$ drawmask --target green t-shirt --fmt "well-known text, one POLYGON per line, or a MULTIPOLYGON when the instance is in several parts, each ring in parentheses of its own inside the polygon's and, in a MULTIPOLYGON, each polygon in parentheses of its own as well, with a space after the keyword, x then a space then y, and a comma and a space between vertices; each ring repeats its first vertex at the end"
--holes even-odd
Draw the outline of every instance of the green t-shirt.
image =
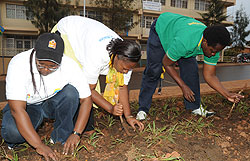
MULTIPOLYGON (((167 55, 172 61, 176 61, 182 58, 194 57, 198 55, 204 55, 203 51, 201 47, 201 42, 203 38, 203 31, 205 30, 206 26, 202 23, 199 21, 192 18, 181 15, 168 12, 166 12, 161 14, 157 20, 156 25, 156 31, 160 39, 162 45, 167 55)), ((209 58, 205 56, 204 57, 204 63, 211 65, 216 65, 219 58, 219 51, 216 55, 209 58)))

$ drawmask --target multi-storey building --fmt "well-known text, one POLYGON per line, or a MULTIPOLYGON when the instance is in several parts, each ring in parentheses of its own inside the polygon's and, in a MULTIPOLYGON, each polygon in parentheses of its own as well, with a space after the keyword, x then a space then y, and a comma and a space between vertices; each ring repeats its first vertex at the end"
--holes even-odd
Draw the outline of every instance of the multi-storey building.
MULTIPOLYGON (((12 57, 20 52, 34 47, 35 41, 39 33, 38 29, 30 22, 29 17, 26 17, 26 9, 23 3, 26 0, 0 0, 0 24, 5 30, 1 36, 0 34, 0 55, 1 59, 0 64, 0 74, 6 74, 6 71, 8 63, 11 58, 12 57)), ((141 44, 143 54, 142 59, 146 59, 146 44, 149 33, 150 26, 154 19, 158 17, 161 13, 166 12, 173 12, 192 17, 201 21, 201 17, 199 13, 203 13, 207 11, 208 6, 210 2, 209 0, 136 0, 135 8, 139 11, 130 19, 133 21, 139 22, 140 23, 128 32, 118 33, 125 39, 132 39, 136 41, 141 44)), ((84 12, 86 17, 95 19, 102 22, 103 17, 102 13, 95 11, 95 7, 91 0, 80 0, 77 8, 79 15, 83 15, 84 12), (85 12, 83 11, 85 7, 85 12)), ((225 6, 224 10, 226 14, 226 8, 235 4, 236 0, 221 0, 225 2, 225 6)), ((222 23, 232 24, 232 22, 226 21, 222 23)), ((72 0, 72 5, 74 2, 76 0, 72 0)))

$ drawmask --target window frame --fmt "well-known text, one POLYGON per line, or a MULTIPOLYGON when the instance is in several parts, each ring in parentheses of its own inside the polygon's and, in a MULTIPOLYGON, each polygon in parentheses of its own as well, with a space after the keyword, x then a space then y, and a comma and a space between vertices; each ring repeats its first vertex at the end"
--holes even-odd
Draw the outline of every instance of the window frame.
POLYGON ((171 0, 171 2, 170 6, 173 7, 187 9, 188 7, 188 0, 171 0))
MULTIPOLYGON (((86 10, 85 14, 87 14, 85 16, 92 19, 96 20, 100 22, 103 22, 103 14, 100 12, 93 10, 86 10)), ((83 12, 85 11, 81 10, 80 11, 80 16, 83 16, 83 12)))
POLYGON ((194 10, 204 11, 208 11, 209 6, 210 2, 211 1, 205 0, 195 0, 194 10))
POLYGON ((6 18, 11 19, 21 19, 26 20, 28 19, 26 15, 27 10, 25 6, 23 5, 12 4, 6 3, 6 18))
POLYGON ((140 27, 145 28, 150 28, 154 20, 158 18, 157 17, 149 16, 142 16, 141 19, 140 27))

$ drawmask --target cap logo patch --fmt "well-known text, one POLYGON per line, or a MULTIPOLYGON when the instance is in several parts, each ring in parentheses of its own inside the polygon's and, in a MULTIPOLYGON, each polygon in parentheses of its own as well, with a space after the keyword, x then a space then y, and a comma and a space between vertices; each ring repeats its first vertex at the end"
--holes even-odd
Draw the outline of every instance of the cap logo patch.
POLYGON ((48 47, 51 48, 56 49, 56 43, 54 39, 50 41, 49 42, 48 47))

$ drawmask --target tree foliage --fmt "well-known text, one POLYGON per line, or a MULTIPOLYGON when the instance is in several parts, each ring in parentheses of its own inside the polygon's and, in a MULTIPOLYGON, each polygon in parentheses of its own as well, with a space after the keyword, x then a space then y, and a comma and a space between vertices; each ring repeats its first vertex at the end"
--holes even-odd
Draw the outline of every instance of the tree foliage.
POLYGON ((246 39, 247 35, 248 37, 250 33, 250 30, 248 30, 246 29, 249 24, 250 21, 249 18, 245 12, 241 7, 240 9, 236 11, 236 15, 235 17, 234 24, 231 30, 232 40, 232 46, 239 49, 240 50, 244 49, 244 46, 248 43, 246 39))
POLYGON ((224 13, 225 4, 226 3, 220 0, 211 0, 209 5, 208 8, 208 12, 204 13, 200 13, 200 15, 201 15, 204 22, 207 26, 209 26, 217 24, 221 24, 221 22, 226 20, 228 16, 227 16, 225 11, 224 13))
POLYGON ((135 8, 135 2, 137 2, 137 0, 93 0, 92 3, 93 4, 95 5, 97 11, 101 12, 103 15, 103 23, 107 26, 113 30, 117 32, 121 31, 125 31, 127 32, 133 28, 139 22, 132 22, 131 19, 133 19, 133 14, 138 10, 136 9, 135 8))
MULTIPOLYGON (((39 29, 40 33, 46 32, 50 32, 50 31, 57 22, 62 18, 70 14, 74 14, 74 12, 72 6, 70 5, 71 1, 69 0, 64 0, 63 2, 60 0, 29 0, 24 2, 25 8, 26 6, 27 11, 26 14, 28 18, 29 16, 31 21, 35 26, 35 27, 39 29)), ((78 5, 78 1, 77 0, 75 5, 78 5)))

